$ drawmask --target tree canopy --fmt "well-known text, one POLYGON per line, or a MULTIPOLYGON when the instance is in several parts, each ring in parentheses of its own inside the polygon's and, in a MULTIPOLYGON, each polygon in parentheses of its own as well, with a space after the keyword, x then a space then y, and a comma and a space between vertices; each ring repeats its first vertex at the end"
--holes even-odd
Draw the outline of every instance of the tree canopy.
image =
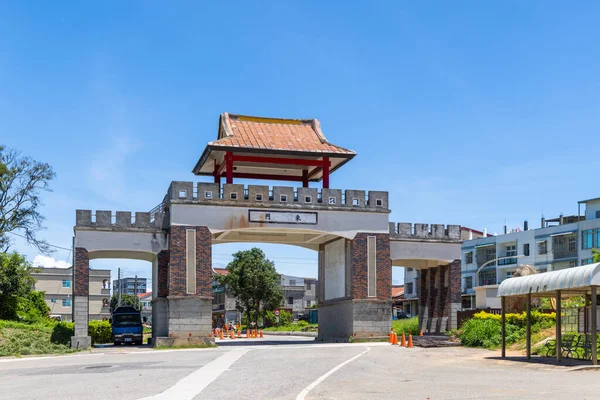
MULTIPOLYGON (((130 306, 134 307, 141 312, 141 303, 135 295, 126 294, 122 293, 121 296, 121 306, 130 306)), ((118 294, 114 294, 111 298, 110 303, 110 307, 111 313, 117 308, 118 304, 118 298, 119 298, 118 294)))
POLYGON ((0 251, 6 252, 10 247, 10 240, 6 233, 20 233, 28 242, 36 247, 43 253, 48 254, 51 249, 46 241, 38 239, 36 232, 43 228, 42 223, 44 219, 39 210, 42 203, 40 196, 41 192, 50 191, 49 182, 54 178, 55 174, 49 164, 36 161, 28 157, 22 157, 18 151, 6 148, 0 144, 0 251))
POLYGON ((15 252, 11 253, 0 253, 0 319, 13 320, 22 320, 32 322, 48 316, 49 309, 44 300, 44 296, 43 292, 36 292, 33 288, 36 282, 30 273, 32 268, 22 255, 15 252))
POLYGON ((596 249, 592 249, 592 258, 594 263, 596 263, 600 262, 600 251, 599 251, 596 249))
POLYGON ((237 299, 237 307, 239 311, 246 314, 247 321, 258 323, 259 317, 264 317, 266 311, 272 311, 283 303, 283 295, 280 286, 280 276, 277 272, 272 261, 266 259, 263 251, 257 248, 253 248, 249 250, 236 252, 233 256, 234 260, 227 265, 228 274, 216 276, 219 282, 227 285, 237 299))

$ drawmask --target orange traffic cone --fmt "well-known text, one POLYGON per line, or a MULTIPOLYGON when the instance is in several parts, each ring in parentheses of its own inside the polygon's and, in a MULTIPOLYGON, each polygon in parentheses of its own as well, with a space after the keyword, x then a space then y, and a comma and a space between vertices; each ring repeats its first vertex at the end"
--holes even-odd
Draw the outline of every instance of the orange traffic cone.
POLYGON ((238 332, 237 337, 240 338, 241 338, 241 329, 238 329, 238 332))
POLYGON ((255 328, 253 331, 253 335, 252 336, 253 338, 257 338, 257 332, 255 328))
POLYGON ((250 330, 251 329, 247 328, 246 333, 246 338, 250 338, 250 330))
POLYGON ((392 344, 393 342, 393 330, 390 330, 389 334, 389 338, 388 343, 392 344))
POLYGON ((413 348, 413 342, 412 335, 409 335, 408 344, 407 343, 407 348, 413 348))
POLYGON ((423 330, 420 330, 420 332, 419 336, 423 336, 423 330))
POLYGON ((231 339, 235 339, 235 333, 233 329, 230 331, 230 337, 231 339))
POLYGON ((222 341, 224 338, 224 336, 222 328, 219 332, 219 337, 222 341))
POLYGON ((259 337, 262 338, 263 338, 263 332, 261 328, 259 337))
POLYGON ((398 338, 396 333, 394 331, 393 336, 393 340, 392 344, 395 345, 399 344, 398 343, 398 338))
POLYGON ((402 332, 401 341, 400 345, 403 347, 406 347, 407 343, 406 342, 406 337, 404 332, 402 332))

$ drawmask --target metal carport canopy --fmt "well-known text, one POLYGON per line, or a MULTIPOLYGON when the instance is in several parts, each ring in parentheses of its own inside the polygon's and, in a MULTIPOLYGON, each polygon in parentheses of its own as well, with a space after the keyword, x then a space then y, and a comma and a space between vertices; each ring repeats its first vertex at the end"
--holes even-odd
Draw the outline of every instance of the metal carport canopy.
POLYGON ((559 289, 564 296, 576 294, 584 294, 589 292, 591 286, 600 286, 600 263, 593 264, 526 276, 506 279, 499 285, 497 297, 510 296, 523 296, 529 294, 535 297, 550 297, 555 295, 559 289))

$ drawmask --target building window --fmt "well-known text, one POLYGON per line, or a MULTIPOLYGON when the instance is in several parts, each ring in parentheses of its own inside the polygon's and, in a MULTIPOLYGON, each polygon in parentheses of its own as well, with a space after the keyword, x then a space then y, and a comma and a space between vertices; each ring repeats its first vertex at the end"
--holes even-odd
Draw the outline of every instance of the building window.
POLYGON ((407 268, 406 271, 409 272, 413 271, 413 268, 407 268))
POLYGON ((489 248, 486 248, 485 250, 485 254, 486 262, 494 260, 496 257, 496 249, 493 247, 489 248))
POLYGON ((257 202, 258 201, 262 201, 262 194, 256 194, 255 198, 257 202))
POLYGON ((280 202, 287 202, 287 195, 283 194, 281 195, 280 196, 280 202))
POLYGON ((507 271, 506 274, 506 278, 510 278, 513 277, 514 273, 513 271, 507 271))
POLYGON ((523 253, 525 256, 529 256, 530 254, 530 245, 529 243, 525 243, 523 246, 523 253))
POLYGON ((591 264, 593 263, 593 259, 591 258, 587 258, 589 259, 582 259, 581 261, 581 265, 586 265, 591 264))
POLYGON ((187 196, 187 191, 185 190, 179 190, 179 198, 186 198, 187 196))
POLYGON ((465 256, 466 264, 472 264, 473 262, 473 252, 468 252, 464 254, 466 255, 465 256))
POLYGON ((334 205, 332 204, 336 204, 336 200, 335 197, 329 197, 329 204, 334 205))
POLYGON ((231 193, 230 194, 230 199, 232 200, 236 200, 237 198, 237 193, 233 192, 231 193))
POLYGON ((311 283, 307 283, 306 286, 306 290, 311 290, 311 283))
POLYGON ((289 305, 293 305, 293 297, 288 297, 288 303, 289 305))
POLYGON ((538 254, 541 255, 547 254, 547 241, 542 241, 538 242, 538 254))
POLYGON ((62 306, 65 307, 70 307, 71 305, 71 299, 69 298, 65 298, 67 299, 62 299, 62 306))
POLYGON ((311 306, 311 301, 309 300, 307 300, 306 305, 307 308, 310 308, 311 306))
POLYGON ((359 200, 360 199, 354 198, 352 201, 352 205, 354 206, 358 206, 360 205, 359 200))
POLYGON ((71 286, 71 281, 69 280, 63 280, 62 283, 62 287, 65 288, 70 288, 71 286))
POLYGON ((296 280, 290 280, 290 286, 296 286, 296 280))
POLYGON ((412 294, 413 292, 413 283, 411 282, 412 283, 407 283, 406 286, 406 293, 408 294, 412 294))
POLYGON ((465 280, 465 289, 472 289, 473 285, 472 279, 474 278, 470 277, 466 277, 465 280))
POLYGON ((212 199, 212 191, 205 191, 205 199, 212 199))
POLYGON ((312 197, 310 196, 305 196, 304 201, 306 203, 311 203, 312 201, 312 197))
POLYGON ((600 247, 600 229, 591 229, 589 230, 582 231, 582 249, 591 249, 596 247, 600 247))
POLYGON ((511 246, 506 246, 506 256, 509 257, 513 257, 517 255, 516 246, 517 245, 509 245, 511 246))
POLYGON ((569 251, 576 251, 577 248, 576 243, 576 236, 571 236, 573 237, 569 237, 568 242, 568 247, 569 251))
POLYGON ((376 206, 378 207, 382 207, 383 205, 383 201, 380 199, 376 199, 376 206))

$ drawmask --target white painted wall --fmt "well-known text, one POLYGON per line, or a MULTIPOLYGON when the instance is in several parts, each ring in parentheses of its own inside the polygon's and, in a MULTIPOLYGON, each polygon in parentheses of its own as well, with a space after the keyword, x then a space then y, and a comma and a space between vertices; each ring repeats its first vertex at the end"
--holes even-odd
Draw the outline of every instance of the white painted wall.
POLYGON ((340 239, 325 245, 324 264, 324 292, 325 300, 345 297, 345 239, 340 239))
POLYGON ((594 219, 596 219, 596 213, 600 211, 600 199, 592 201, 591 201, 585 204, 585 216, 587 221, 594 219))
POLYGON ((351 239, 359 232, 378 233, 389 233, 389 214, 378 212, 340 211, 332 211, 302 208, 296 209, 285 209, 277 208, 276 211, 287 211, 316 212, 319 220, 316 225, 306 224, 264 223, 248 222, 248 207, 235 207, 186 204, 172 204, 171 209, 171 225, 186 225, 207 226, 213 233, 238 228, 255 228, 300 229, 327 232, 351 239))
POLYGON ((132 231, 126 232, 119 232, 107 230, 85 230, 77 229, 75 236, 75 247, 81 247, 88 250, 90 259, 101 258, 114 258, 137 259, 149 261, 153 260, 158 252, 167 248, 167 238, 166 234, 141 232, 132 231))

